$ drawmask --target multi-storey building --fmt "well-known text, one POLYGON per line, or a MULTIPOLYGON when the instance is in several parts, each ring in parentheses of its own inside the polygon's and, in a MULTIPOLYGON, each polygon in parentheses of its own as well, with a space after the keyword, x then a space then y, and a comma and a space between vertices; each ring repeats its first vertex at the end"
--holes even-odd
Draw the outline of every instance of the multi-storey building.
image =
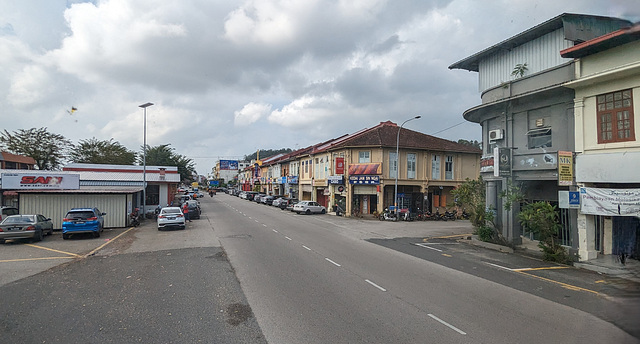
POLYGON ((636 259, 640 258, 640 175, 640 142, 636 133, 640 132, 640 123, 635 118, 635 114, 640 112, 640 23, 562 50, 561 57, 576 59, 574 66, 575 79, 564 86, 575 90, 574 112, 575 116, 575 180, 578 184, 581 205, 577 223, 580 260, 590 260, 602 255, 627 255, 636 259))
MULTIPOLYGON (((616 18, 574 14, 563 14, 451 65, 449 69, 460 69, 478 72, 482 104, 463 112, 465 120, 481 124, 483 135, 483 154, 480 173, 486 182, 486 204, 496 210, 496 223, 505 238, 515 244, 521 243, 523 233, 517 219, 520 204, 513 204, 510 210, 505 210, 506 199, 498 197, 500 193, 506 191, 513 185, 520 187, 526 198, 531 201, 543 200, 557 205, 559 191, 572 191, 575 187, 559 184, 558 167, 558 151, 574 152, 574 90, 563 84, 575 79, 574 59, 562 57, 559 51, 630 25, 629 21, 616 18)), ((563 227, 559 237, 565 245, 577 248, 577 209, 561 209, 560 216, 563 227)))

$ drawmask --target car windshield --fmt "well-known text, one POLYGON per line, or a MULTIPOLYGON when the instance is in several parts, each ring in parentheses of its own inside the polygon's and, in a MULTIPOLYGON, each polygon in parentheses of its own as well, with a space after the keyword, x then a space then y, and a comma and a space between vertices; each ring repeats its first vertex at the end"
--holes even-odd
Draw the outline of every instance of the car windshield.
POLYGON ((26 215, 27 216, 24 215, 20 216, 12 216, 8 217, 3 221, 2 222, 3 224, 12 223, 34 222, 34 216, 26 215))
POLYGON ((180 214, 181 212, 181 210, 177 208, 168 208, 166 209, 162 209, 162 214, 180 214))
POLYGON ((74 212, 69 212, 66 217, 66 218, 76 220, 85 220, 94 217, 96 217, 94 213, 91 211, 78 211, 74 212))

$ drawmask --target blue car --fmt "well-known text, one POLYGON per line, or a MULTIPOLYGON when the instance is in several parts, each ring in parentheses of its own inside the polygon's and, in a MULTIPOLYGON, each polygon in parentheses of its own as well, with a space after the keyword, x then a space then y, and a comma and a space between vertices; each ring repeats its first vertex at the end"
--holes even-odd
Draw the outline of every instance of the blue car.
POLYGON ((104 216, 106 213, 100 211, 96 208, 72 208, 63 219, 62 228, 63 239, 68 239, 71 234, 82 233, 92 233, 94 237, 100 237, 100 233, 103 231, 104 223, 104 216))

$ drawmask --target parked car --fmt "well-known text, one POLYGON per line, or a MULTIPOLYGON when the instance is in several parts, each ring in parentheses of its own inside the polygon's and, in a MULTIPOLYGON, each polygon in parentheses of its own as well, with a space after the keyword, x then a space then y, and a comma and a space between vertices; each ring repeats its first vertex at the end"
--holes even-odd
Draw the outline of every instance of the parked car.
POLYGON ((298 214, 304 213, 307 214, 316 213, 320 213, 322 214, 326 213, 326 208, 316 202, 312 201, 301 201, 296 204, 293 208, 294 212, 298 214))
POLYGON ((10 239, 30 239, 35 242, 43 240, 44 235, 53 235, 53 224, 51 219, 39 214, 27 215, 23 214, 21 215, 10 215, 5 217, 0 224, 0 244, 10 239))
POLYGON ((293 207, 300 201, 296 199, 289 199, 287 202, 286 206, 283 208, 282 207, 282 202, 280 207, 284 210, 285 209, 294 212, 293 207))
POLYGON ((267 205, 271 205, 273 202, 275 198, 276 197, 271 195, 267 195, 262 197, 260 202, 267 205))
POLYGON ((261 200, 263 196, 266 196, 266 194, 262 193, 258 193, 254 195, 253 200, 254 201, 258 203, 261 203, 261 200))
POLYGON ((200 205, 198 201, 193 200, 191 201, 187 201, 187 203, 189 211, 189 218, 192 219, 200 219, 201 211, 200 205))
POLYGON ((1 221, 6 217, 11 215, 15 215, 19 214, 19 212, 18 208, 7 206, 2 206, 0 210, 0 221, 1 221))
POLYGON ((174 228, 185 229, 186 225, 185 218, 180 207, 164 207, 160 212, 157 219, 157 227, 159 231, 166 228, 174 228))
POLYGON ((274 199, 271 204, 272 206, 279 207, 279 204, 284 201, 286 201, 286 199, 285 197, 277 196, 278 197, 274 199))
POLYGON ((84 233, 92 233, 94 237, 100 237, 100 233, 103 231, 104 225, 104 216, 106 213, 102 212, 96 208, 74 208, 69 210, 65 216, 62 223, 62 229, 63 239, 68 239, 71 234, 84 233))

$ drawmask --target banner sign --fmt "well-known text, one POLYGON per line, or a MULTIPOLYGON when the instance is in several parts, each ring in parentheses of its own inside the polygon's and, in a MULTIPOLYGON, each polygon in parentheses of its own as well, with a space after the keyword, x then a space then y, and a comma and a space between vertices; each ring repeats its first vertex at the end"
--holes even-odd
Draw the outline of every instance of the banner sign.
POLYGON ((585 214, 609 216, 640 216, 640 189, 616 189, 600 188, 580 187, 580 211, 585 214))
POLYGON ((494 157, 492 156, 484 156, 481 158, 480 165, 480 172, 484 173, 489 172, 493 172, 494 170, 494 157))
POLYGON ((288 176, 287 179, 287 183, 290 184, 298 184, 298 176, 288 176))
POLYGON ((350 164, 348 168, 349 175, 362 175, 381 174, 381 163, 364 163, 362 164, 350 164))
POLYGON ((236 160, 220 160, 220 170, 238 170, 238 161, 236 160))
POLYGON ((499 176, 511 176, 511 150, 508 148, 500 148, 496 147, 494 150, 494 157, 498 157, 494 161, 495 166, 494 167, 494 176, 498 177, 499 176))
POLYGON ((16 189, 20 190, 37 189, 63 189, 68 190, 80 188, 79 182, 80 178, 80 174, 60 174, 36 172, 31 172, 27 173, 2 173, 2 189, 16 189))
POLYGON ((342 175, 337 175, 339 176, 329 176, 328 179, 329 184, 335 184, 339 185, 340 184, 344 184, 344 179, 342 175))
POLYGON ((573 152, 563 151, 558 151, 558 185, 563 186, 569 186, 573 185, 573 178, 574 180, 573 171, 573 152))
POLYGON ((337 175, 341 175, 344 174, 344 157, 337 157, 336 160, 336 165, 335 172, 337 175))
POLYGON ((372 185, 376 184, 380 184, 380 176, 374 175, 355 175, 353 176, 349 176, 349 183, 352 184, 368 184, 372 185))

